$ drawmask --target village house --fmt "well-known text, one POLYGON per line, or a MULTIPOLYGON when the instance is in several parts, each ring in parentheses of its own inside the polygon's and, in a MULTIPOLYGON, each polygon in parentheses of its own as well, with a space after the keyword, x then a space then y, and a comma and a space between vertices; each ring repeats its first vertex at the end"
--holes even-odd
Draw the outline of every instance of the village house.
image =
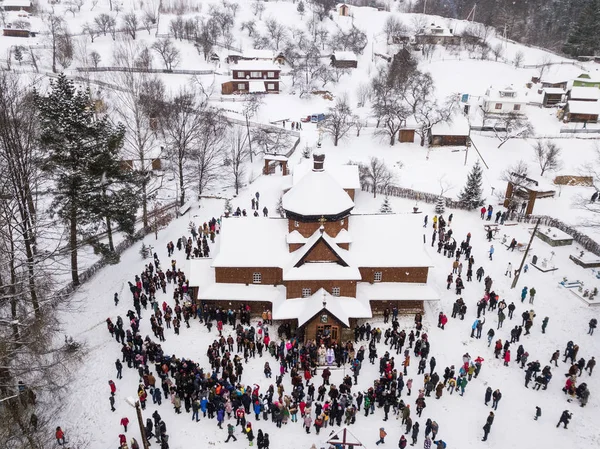
POLYGON ((236 64, 240 61, 274 61, 275 55, 272 50, 262 49, 249 49, 242 52, 237 52, 233 51, 229 53, 225 61, 230 64, 236 64))
POLYGON ((600 78, 592 78, 588 73, 583 73, 573 80, 573 87, 587 87, 600 88, 600 78))
POLYGON ((341 16, 349 16, 349 12, 350 10, 349 6, 345 4, 341 4, 338 8, 340 17, 341 16))
POLYGON ((357 68, 357 57, 355 53, 348 51, 335 51, 331 56, 331 65, 336 68, 357 68))
POLYGON ((547 79, 541 81, 542 88, 560 88, 565 90, 566 91, 568 83, 568 81, 567 80, 557 79, 547 79))
POLYGON ((559 87, 546 87, 542 89, 543 97, 542 103, 544 107, 551 107, 557 104, 562 102, 564 97, 566 94, 566 89, 559 87))
POLYGON ((457 115, 450 121, 445 121, 433 125, 429 131, 429 144, 432 146, 466 146, 469 144, 470 126, 468 120, 463 115, 457 115))
POLYGON ((598 116, 600 112, 600 103, 592 101, 572 101, 570 100, 562 111, 562 119, 566 122, 585 122, 596 123, 598 120, 598 116))
POLYGON ((32 4, 31 0, 4 0, 1 4, 2 9, 5 11, 18 11, 22 10, 24 11, 31 12, 32 8, 32 4))
POLYGON ((449 29, 432 23, 431 25, 420 30, 415 36, 416 43, 419 45, 427 44, 446 45, 459 45, 461 41, 461 37, 454 34, 452 29, 449 29))
POLYGON ((573 87, 569 92, 568 96, 570 101, 582 101, 597 102, 600 98, 600 89, 585 87, 573 87))
POLYGON ((272 62, 256 60, 258 61, 241 61, 231 67, 232 75, 233 80, 222 84, 222 94, 243 93, 279 93, 280 89, 280 67, 272 62))
POLYGON ((193 297, 200 303, 228 309, 237 309, 243 304, 249 306, 252 313, 259 314, 266 310, 271 311, 273 319, 288 322, 301 338, 334 341, 349 339, 358 319, 367 319, 398 306, 400 313, 423 312, 424 301, 439 301, 439 294, 427 281, 432 262, 422 241, 422 217, 414 214, 353 214, 355 193, 359 187, 357 166, 324 167, 325 155, 314 155, 313 165, 305 163, 300 171, 295 168, 291 187, 283 196, 282 205, 286 218, 227 218, 223 220, 219 242, 214 259, 194 259, 190 261, 190 285, 193 297))
POLYGON ((484 96, 481 107, 485 113, 498 114, 505 114, 512 113, 523 114, 526 103, 526 95, 517 90, 511 85, 504 88, 496 88, 492 87, 488 88, 484 96))

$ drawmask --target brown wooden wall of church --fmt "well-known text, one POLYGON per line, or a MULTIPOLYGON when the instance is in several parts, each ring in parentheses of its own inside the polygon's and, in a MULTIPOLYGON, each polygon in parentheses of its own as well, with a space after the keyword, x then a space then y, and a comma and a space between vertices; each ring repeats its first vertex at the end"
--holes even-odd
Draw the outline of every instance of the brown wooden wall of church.
POLYGON ((328 280, 324 281, 285 281, 286 291, 286 299, 294 298, 298 298, 302 297, 302 288, 311 288, 311 294, 316 293, 321 287, 331 294, 333 287, 340 287, 340 296, 356 297, 356 282, 347 280, 340 281, 332 280, 334 281, 328 280))
MULTIPOLYGON (((299 243, 291 243, 293 244, 289 244, 289 248, 290 252, 292 252, 302 247, 305 244, 299 243)), ((339 243, 338 246, 343 249, 348 250, 349 248, 349 244, 347 243, 339 243)))
MULTIPOLYGON (((338 331, 340 334, 338 340, 341 341, 346 341, 349 339, 346 335, 346 339, 342 332, 345 327, 344 324, 332 315, 327 313, 327 312, 323 310, 316 315, 303 326, 305 330, 304 333, 305 341, 310 340, 315 340, 316 336, 317 326, 321 325, 325 325, 338 326, 338 331), (327 323, 321 323, 321 316, 325 314, 328 316, 327 323)), ((353 332, 351 338, 353 338, 353 332)))
POLYGON ((367 282, 374 282, 374 272, 382 272, 382 277, 381 282, 401 282, 426 283, 428 275, 428 267, 382 267, 378 268, 366 267, 360 267, 359 270, 362 277, 362 281, 367 282))
POLYGON ((334 261, 340 261, 339 257, 331 250, 323 240, 321 240, 315 245, 305 257, 304 260, 305 262, 334 261))
POLYGON ((281 284, 282 280, 282 269, 277 267, 253 267, 249 268, 231 267, 215 267, 215 281, 218 283, 236 283, 253 284, 253 273, 260 272, 262 276, 262 280, 261 284, 281 284))
MULTIPOLYGON (((230 300, 225 301, 221 300, 204 300, 203 303, 208 305, 209 307, 212 306, 216 309, 218 308, 223 309, 230 309, 234 310, 238 312, 241 305, 249 305, 251 314, 256 315, 262 315, 263 311, 268 310, 266 311, 272 310, 272 304, 267 301, 247 301, 249 302, 241 301, 230 300)), ((225 327, 229 330, 232 329, 229 327, 225 327)), ((239 312, 237 318, 239 321, 239 312)))
MULTIPOLYGON (((321 224, 318 222, 298 222, 298 227, 295 226, 296 221, 292 219, 288 219, 288 232, 292 232, 296 229, 303 237, 310 237, 316 231, 320 228, 321 224)), ((334 237, 343 229, 348 230, 348 216, 343 219, 335 222, 325 222, 324 226, 326 231, 329 236, 334 237)))
POLYGON ((346 193, 350 196, 350 197, 354 202, 355 194, 355 189, 344 189, 346 193))
POLYGON ((387 307, 391 311, 394 307, 398 308, 400 314, 416 313, 417 312, 423 313, 424 307, 424 302, 416 300, 412 301, 403 300, 399 301, 389 300, 379 300, 375 301, 370 301, 371 308, 373 315, 382 315, 387 307))

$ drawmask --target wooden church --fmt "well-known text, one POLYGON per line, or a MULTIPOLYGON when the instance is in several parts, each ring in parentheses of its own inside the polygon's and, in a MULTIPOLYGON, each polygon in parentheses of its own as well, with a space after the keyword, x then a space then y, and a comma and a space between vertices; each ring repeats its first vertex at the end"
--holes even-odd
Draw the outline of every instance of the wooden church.
POLYGON ((439 294, 427 281, 432 263, 423 240, 422 216, 413 214, 353 214, 355 196, 359 187, 358 166, 347 165, 325 168, 325 155, 314 155, 312 170, 295 169, 292 186, 282 197, 286 218, 224 218, 214 259, 196 259, 190 261, 190 285, 197 301, 228 309, 237 309, 242 304, 250 306, 252 312, 258 314, 270 309, 274 320, 289 320, 293 328, 301 328, 306 339, 313 339, 318 335, 328 334, 336 341, 352 338, 352 330, 358 319, 367 319, 397 307, 400 313, 423 312, 424 301, 439 301, 439 294))

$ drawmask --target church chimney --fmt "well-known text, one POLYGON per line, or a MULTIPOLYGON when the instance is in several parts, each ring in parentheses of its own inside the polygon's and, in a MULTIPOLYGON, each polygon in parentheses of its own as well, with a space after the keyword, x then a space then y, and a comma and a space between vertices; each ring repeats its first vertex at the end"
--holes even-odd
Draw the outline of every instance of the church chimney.
POLYGON ((317 172, 321 172, 324 171, 324 163, 325 155, 323 154, 313 154, 313 159, 314 163, 313 167, 313 171, 317 172))

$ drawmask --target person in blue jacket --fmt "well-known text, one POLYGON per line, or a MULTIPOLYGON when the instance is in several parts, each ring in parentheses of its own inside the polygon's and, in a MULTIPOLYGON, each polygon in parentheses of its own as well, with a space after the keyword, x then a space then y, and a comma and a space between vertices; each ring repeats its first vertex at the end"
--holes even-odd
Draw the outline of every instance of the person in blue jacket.
POLYGON ((253 406, 255 415, 255 419, 258 421, 260 420, 261 406, 261 404, 259 400, 255 401, 253 406))
POLYGON ((447 445, 443 440, 438 440, 433 442, 435 445, 436 443, 436 449, 445 449, 447 445))
POLYGON ((203 413, 203 416, 206 417, 207 407, 208 401, 206 397, 203 397, 200 404, 200 407, 203 413))

